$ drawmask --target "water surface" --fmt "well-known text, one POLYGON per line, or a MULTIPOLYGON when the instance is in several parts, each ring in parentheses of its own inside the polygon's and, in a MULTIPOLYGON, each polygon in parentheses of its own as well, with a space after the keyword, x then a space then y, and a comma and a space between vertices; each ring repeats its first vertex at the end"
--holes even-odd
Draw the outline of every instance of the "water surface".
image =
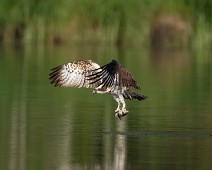
POLYGON ((29 45, 30 46, 16 48, 10 47, 0 47, 0 76, 1 80, 0 87, 0 169, 9 170, 44 170, 49 169, 54 170, 87 169, 211 169, 212 145, 212 61, 209 51, 177 50, 159 51, 137 48, 128 48, 118 49, 114 47, 72 46, 54 48, 29 45), (56 88, 49 84, 48 75, 51 68, 75 59, 92 59, 102 65, 114 59, 120 61, 133 75, 142 88, 141 93, 150 97, 145 101, 141 102, 135 101, 127 101, 127 107, 130 112, 123 120, 116 119, 113 114, 117 104, 110 95, 93 95, 90 89, 78 89, 56 88))

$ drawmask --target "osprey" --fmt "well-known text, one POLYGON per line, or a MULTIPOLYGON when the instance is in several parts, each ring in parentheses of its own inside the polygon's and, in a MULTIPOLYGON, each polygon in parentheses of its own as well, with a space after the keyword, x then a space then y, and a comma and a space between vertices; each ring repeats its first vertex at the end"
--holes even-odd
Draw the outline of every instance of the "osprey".
POLYGON ((113 60, 109 63, 105 65, 100 67, 98 64, 91 60, 80 60, 78 61, 70 62, 66 64, 51 69, 51 73, 49 75, 49 79, 51 80, 51 84, 54 84, 55 87, 75 87, 79 88, 83 87, 88 88, 93 88, 93 93, 100 94, 111 94, 118 104, 118 106, 115 111, 116 115, 120 119, 128 113, 124 99, 128 99, 131 100, 136 99, 140 101, 148 97, 141 94, 137 94, 137 93, 130 90, 129 87, 133 87, 139 90, 142 89, 133 78, 131 74, 118 62, 115 60, 113 60))

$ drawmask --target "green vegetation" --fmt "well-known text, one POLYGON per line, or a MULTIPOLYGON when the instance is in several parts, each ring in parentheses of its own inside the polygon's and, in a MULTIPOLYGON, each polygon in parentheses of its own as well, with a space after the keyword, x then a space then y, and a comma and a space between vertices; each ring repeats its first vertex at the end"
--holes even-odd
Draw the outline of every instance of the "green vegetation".
POLYGON ((63 42, 76 42, 112 44, 122 45, 137 44, 146 45, 151 44, 155 45, 155 41, 159 40, 166 43, 161 43, 165 46, 174 40, 174 46, 209 47, 212 41, 211 31, 212 23, 212 0, 181 0, 177 1, 171 0, 167 1, 163 0, 156 0, 152 1, 144 0, 109 0, 105 1, 101 0, 64 0, 58 1, 54 0, 50 1, 32 0, 23 0, 19 1, 11 0, 1 0, 0 5, 0 42, 5 43, 17 42, 28 43, 34 42, 39 43, 53 43, 55 44, 63 42), (163 30, 168 24, 168 29, 164 34, 163 30), (175 22, 168 22, 174 20, 178 20, 175 22), (166 32, 171 32, 167 36, 166 32))

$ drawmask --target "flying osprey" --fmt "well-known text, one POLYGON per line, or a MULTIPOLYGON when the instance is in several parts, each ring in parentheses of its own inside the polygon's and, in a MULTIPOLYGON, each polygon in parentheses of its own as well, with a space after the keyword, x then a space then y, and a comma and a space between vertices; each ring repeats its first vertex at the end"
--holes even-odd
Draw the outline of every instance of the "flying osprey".
POLYGON ((102 94, 111 94, 116 101, 117 101, 118 105, 117 109, 115 111, 116 115, 120 119, 128 113, 126 109, 125 99, 129 99, 131 100, 135 99, 139 100, 143 100, 148 97, 141 94, 137 94, 137 93, 130 90, 129 87, 131 86, 135 88, 140 90, 141 88, 133 78, 131 74, 118 62, 115 60, 113 60, 109 63, 101 67, 98 64, 91 60, 80 60, 78 61, 70 62, 66 64, 51 69, 52 72, 49 75, 49 79, 51 80, 51 84, 54 84, 55 87, 76 87, 80 88, 82 87, 89 88, 93 88, 93 93, 102 94))

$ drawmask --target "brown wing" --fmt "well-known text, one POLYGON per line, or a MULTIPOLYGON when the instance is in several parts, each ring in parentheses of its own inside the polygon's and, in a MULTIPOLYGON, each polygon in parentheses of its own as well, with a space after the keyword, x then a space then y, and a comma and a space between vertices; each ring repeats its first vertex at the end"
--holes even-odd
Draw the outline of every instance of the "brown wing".
POLYGON ((65 87, 75 87, 82 88, 80 87, 90 88, 94 88, 98 86, 99 82, 94 83, 90 84, 90 80, 87 80, 86 76, 94 73, 96 69, 100 68, 100 66, 96 63, 91 60, 78 60, 80 61, 76 61, 61 65, 50 70, 52 71, 49 75, 49 79, 51 80, 51 84, 54 84, 54 86, 65 87))
POLYGON ((114 86, 112 85, 117 85, 121 87, 127 87, 131 86, 137 89, 141 89, 139 85, 137 83, 133 78, 131 74, 119 63, 115 60, 111 60, 113 61, 101 67, 96 69, 96 72, 87 76, 89 81, 91 81, 91 84, 94 84, 100 81, 101 79, 101 83, 98 84, 103 86, 101 87, 106 87, 106 88, 114 86))
POLYGON ((135 88, 140 90, 141 88, 137 83, 129 72, 121 65, 119 67, 119 72, 120 78, 119 76, 120 81, 120 85, 123 86, 127 87, 131 86, 135 88))

